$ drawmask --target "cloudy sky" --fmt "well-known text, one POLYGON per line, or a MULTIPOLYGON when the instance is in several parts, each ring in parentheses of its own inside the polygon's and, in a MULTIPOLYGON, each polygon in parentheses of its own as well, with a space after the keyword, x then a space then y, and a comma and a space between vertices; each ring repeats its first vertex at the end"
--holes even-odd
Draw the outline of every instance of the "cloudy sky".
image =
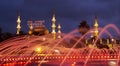
POLYGON ((18 12, 19 9, 21 14, 21 18, 22 24, 21 22, 22 30, 27 32, 28 30, 27 21, 30 20, 45 20, 45 24, 47 28, 51 30, 51 20, 53 12, 54 11, 55 11, 57 22, 57 23, 60 22, 62 26, 62 32, 64 32, 66 33, 71 31, 78 27, 78 25, 82 20, 86 20, 91 26, 94 21, 94 17, 95 15, 98 16, 98 20, 99 20, 100 27, 104 27, 106 25, 110 23, 112 23, 116 25, 120 28, 120 0, 0 0, 0 26, 3 30, 5 32, 10 32, 15 33, 16 31, 16 27, 17 23, 16 23, 18 12))

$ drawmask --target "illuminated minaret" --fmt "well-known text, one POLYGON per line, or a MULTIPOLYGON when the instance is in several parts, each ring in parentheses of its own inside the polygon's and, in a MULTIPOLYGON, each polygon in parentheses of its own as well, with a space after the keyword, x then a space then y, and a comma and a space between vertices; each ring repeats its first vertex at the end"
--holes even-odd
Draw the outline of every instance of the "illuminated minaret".
POLYGON ((61 38, 61 26, 59 22, 58 27, 58 38, 61 38))
POLYGON ((52 35, 53 39, 56 39, 56 28, 55 21, 56 23, 55 14, 53 14, 52 21, 52 27, 51 25, 52 29, 52 35))
POLYGON ((28 21, 29 30, 28 34, 31 35, 33 32, 33 25, 32 21, 28 21))
POLYGON ((98 32, 99 34, 98 27, 99 27, 98 20, 97 16, 95 16, 95 20, 94 27, 94 37, 98 37, 98 32))
POLYGON ((17 25, 17 33, 15 34, 19 35, 20 33, 21 26, 20 25, 21 22, 20 17, 20 13, 18 13, 17 25))

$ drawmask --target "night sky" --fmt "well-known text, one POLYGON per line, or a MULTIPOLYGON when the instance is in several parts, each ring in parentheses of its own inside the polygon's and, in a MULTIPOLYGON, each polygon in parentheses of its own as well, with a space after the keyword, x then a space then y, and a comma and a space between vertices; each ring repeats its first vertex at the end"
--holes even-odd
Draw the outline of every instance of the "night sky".
POLYGON ((94 21, 94 16, 98 16, 98 20, 99 20, 100 27, 102 27, 110 23, 112 23, 116 25, 120 28, 120 0, 0 0, 0 27, 2 28, 4 32, 9 32, 16 33, 16 29, 17 21, 16 23, 18 12, 18 10, 20 10, 21 16, 21 30, 27 32, 28 30, 27 21, 30 20, 45 20, 45 24, 47 28, 51 30, 51 20, 53 12, 54 11, 55 11, 57 22, 57 23, 60 22, 62 26, 62 32, 68 33, 69 32, 73 30, 78 27, 78 25, 82 20, 86 20, 90 26, 94 21))

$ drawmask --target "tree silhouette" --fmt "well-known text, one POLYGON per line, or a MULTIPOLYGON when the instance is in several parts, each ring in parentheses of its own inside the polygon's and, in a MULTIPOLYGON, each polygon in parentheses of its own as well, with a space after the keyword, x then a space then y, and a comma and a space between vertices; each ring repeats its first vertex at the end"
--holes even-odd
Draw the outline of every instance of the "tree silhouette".
POLYGON ((78 27, 79 33, 81 33, 83 36, 90 28, 90 26, 86 23, 88 22, 84 20, 82 21, 81 22, 78 27))
POLYGON ((7 33, 3 33, 3 39, 5 40, 10 38, 13 37, 13 34, 9 32, 5 32, 7 33))

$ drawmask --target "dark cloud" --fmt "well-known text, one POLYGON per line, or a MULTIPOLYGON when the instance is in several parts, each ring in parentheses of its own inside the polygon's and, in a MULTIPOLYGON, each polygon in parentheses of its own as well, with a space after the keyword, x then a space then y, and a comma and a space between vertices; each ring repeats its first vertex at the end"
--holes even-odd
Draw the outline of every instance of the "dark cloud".
POLYGON ((27 30, 27 20, 31 20, 29 19, 36 20, 45 20, 46 22, 45 21, 46 26, 50 29, 51 21, 51 17, 54 10, 55 10, 56 15, 57 19, 57 21, 60 21, 63 25, 63 32, 68 32, 76 28, 78 28, 77 27, 81 20, 87 20, 89 24, 93 24, 92 23, 94 20, 94 16, 97 15, 99 19, 100 26, 103 26, 109 23, 113 23, 117 25, 120 29, 119 23, 120 25, 120 7, 119 9, 120 3, 119 5, 120 0, 2 0, 0 3, 0 27, 1 25, 4 29, 4 31, 7 31, 7 29, 10 31, 15 32, 16 25, 17 13, 18 9, 22 10, 21 11, 22 21, 23 30, 27 30), (69 27, 68 29, 66 26, 67 24, 69 27), (6 27, 11 27, 9 29, 6 27))

